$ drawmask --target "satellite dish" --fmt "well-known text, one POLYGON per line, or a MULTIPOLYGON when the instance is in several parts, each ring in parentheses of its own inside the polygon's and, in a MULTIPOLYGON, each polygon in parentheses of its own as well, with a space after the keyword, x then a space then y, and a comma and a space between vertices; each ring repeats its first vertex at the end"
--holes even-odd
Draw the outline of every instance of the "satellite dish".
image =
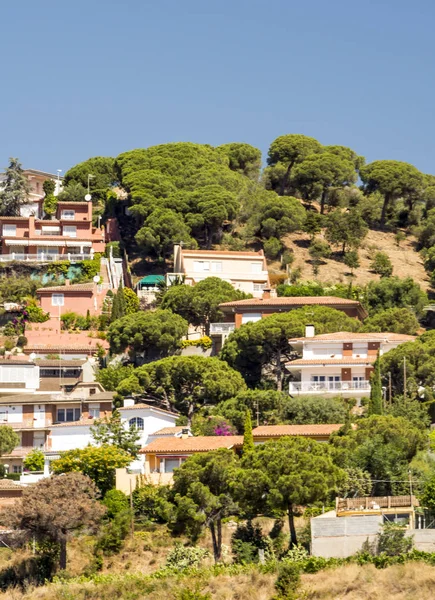
POLYGON ((99 275, 95 275, 93 278, 94 283, 98 284, 100 281, 100 277, 99 275))
POLYGON ((89 193, 85 195, 85 200, 88 202, 92 200, 92 198, 91 193, 90 195, 89 193))

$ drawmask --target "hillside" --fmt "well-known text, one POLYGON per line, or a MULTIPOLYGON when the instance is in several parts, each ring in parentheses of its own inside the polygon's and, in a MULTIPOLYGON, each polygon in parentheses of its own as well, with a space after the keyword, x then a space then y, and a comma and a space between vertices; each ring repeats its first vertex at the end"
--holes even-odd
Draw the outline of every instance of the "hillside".
MULTIPOLYGON (((370 229, 359 250, 360 267, 354 271, 354 283, 363 285, 372 280, 379 280, 380 276, 370 271, 371 255, 375 252, 380 251, 385 252, 389 257, 393 265, 393 274, 402 277, 411 277, 426 291, 429 286, 429 278, 423 266, 423 262, 420 255, 415 249, 416 241, 413 236, 407 235, 406 239, 398 247, 395 240, 395 234, 370 229)), ((314 277, 308 250, 310 239, 307 234, 298 232, 286 236, 284 240, 285 246, 294 252, 295 258, 292 269, 301 268, 301 280, 318 280, 322 282, 345 282, 349 280, 349 270, 342 261, 341 252, 333 252, 331 259, 325 259, 320 267, 318 275, 314 277)), ((271 263, 270 268, 270 273, 283 273, 278 263, 271 263)))

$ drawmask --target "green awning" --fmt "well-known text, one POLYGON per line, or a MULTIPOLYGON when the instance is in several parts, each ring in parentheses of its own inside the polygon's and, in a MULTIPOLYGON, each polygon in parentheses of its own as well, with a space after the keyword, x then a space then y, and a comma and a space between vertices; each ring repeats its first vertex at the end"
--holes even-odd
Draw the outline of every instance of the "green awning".
POLYGON ((142 287, 143 286, 156 286, 161 283, 165 281, 165 276, 161 275, 149 275, 144 277, 139 281, 138 285, 142 287))

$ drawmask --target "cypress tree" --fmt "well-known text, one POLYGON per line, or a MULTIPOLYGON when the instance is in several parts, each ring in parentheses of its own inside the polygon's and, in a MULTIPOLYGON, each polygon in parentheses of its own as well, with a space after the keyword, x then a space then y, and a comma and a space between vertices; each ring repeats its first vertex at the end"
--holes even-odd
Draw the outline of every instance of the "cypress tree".
POLYGON ((118 318, 122 317, 126 315, 126 302, 124 293, 124 289, 122 280, 121 278, 117 294, 119 297, 119 313, 120 313, 118 318))
POLYGON ((369 407, 368 411, 369 415, 379 415, 383 413, 383 400, 381 378, 380 366, 380 362, 379 351, 378 355, 374 365, 374 370, 371 376, 371 386, 369 407))
POLYGON ((251 413, 249 409, 247 409, 245 418, 244 427, 243 451, 244 455, 245 454, 254 450, 254 442, 252 430, 252 424, 251 413))
POLYGON ((113 296, 112 303, 110 319, 111 322, 113 322, 120 318, 119 303, 119 299, 118 292, 116 292, 113 296))

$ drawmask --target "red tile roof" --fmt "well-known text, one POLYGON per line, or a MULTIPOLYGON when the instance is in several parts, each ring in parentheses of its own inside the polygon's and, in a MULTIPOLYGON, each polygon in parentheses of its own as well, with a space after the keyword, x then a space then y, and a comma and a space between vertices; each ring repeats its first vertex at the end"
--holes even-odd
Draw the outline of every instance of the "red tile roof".
POLYGON ((362 358, 345 357, 341 358, 328 358, 306 359, 299 359, 287 362, 285 367, 289 368, 295 366, 322 365, 337 365, 341 366, 352 365, 372 365, 376 360, 376 354, 372 357, 362 358))
POLYGON ((289 306, 332 305, 362 307, 358 301, 349 299, 327 296, 310 296, 308 297, 273 297, 265 299, 263 298, 254 298, 228 302, 220 304, 220 308, 231 307, 243 307, 276 306, 289 306))
POLYGON ((317 342, 328 341, 372 341, 403 341, 403 342, 416 340, 416 336, 386 332, 376 333, 364 333, 342 332, 333 332, 335 333, 321 334, 310 337, 304 337, 291 339, 290 342, 297 341, 313 341, 317 342))
POLYGON ((88 418, 90 419, 72 422, 64 422, 51 425, 50 429, 54 428, 67 427, 88 426, 92 426, 93 425, 95 420, 92 418, 88 418))
POLYGON ((155 440, 140 450, 140 453, 147 454, 171 454, 175 453, 180 454, 211 451, 222 448, 230 449, 234 447, 241 447, 243 444, 243 436, 196 436, 198 437, 178 438, 174 437, 162 438, 155 440))
POLYGON ((171 435, 175 436, 175 434, 180 433, 185 429, 188 427, 186 426, 175 426, 171 427, 165 427, 149 435, 155 436, 160 435, 158 436, 171 435))
POLYGON ((66 292, 70 291, 74 292, 79 291, 93 291, 94 287, 94 283, 84 283, 82 284, 73 284, 67 285, 46 287, 37 289, 36 291, 38 294, 46 292, 66 292))
POLYGON ((189 255, 207 255, 214 256, 218 254, 227 256, 231 257, 232 256, 236 257, 238 256, 242 257, 263 258, 264 254, 262 250, 258 251, 259 252, 239 251, 213 250, 195 250, 183 249, 182 254, 186 256, 189 255))
POLYGON ((284 425, 260 426, 254 429, 253 432, 254 439, 260 437, 271 437, 294 436, 304 436, 311 437, 322 436, 322 437, 331 435, 334 432, 339 430, 342 426, 342 424, 309 424, 305 425, 284 425))
POLYGON ((144 403, 137 403, 133 405, 125 407, 121 407, 117 410, 123 411, 124 410, 145 409, 155 410, 169 414, 175 416, 179 417, 178 413, 173 412, 162 408, 144 403))

